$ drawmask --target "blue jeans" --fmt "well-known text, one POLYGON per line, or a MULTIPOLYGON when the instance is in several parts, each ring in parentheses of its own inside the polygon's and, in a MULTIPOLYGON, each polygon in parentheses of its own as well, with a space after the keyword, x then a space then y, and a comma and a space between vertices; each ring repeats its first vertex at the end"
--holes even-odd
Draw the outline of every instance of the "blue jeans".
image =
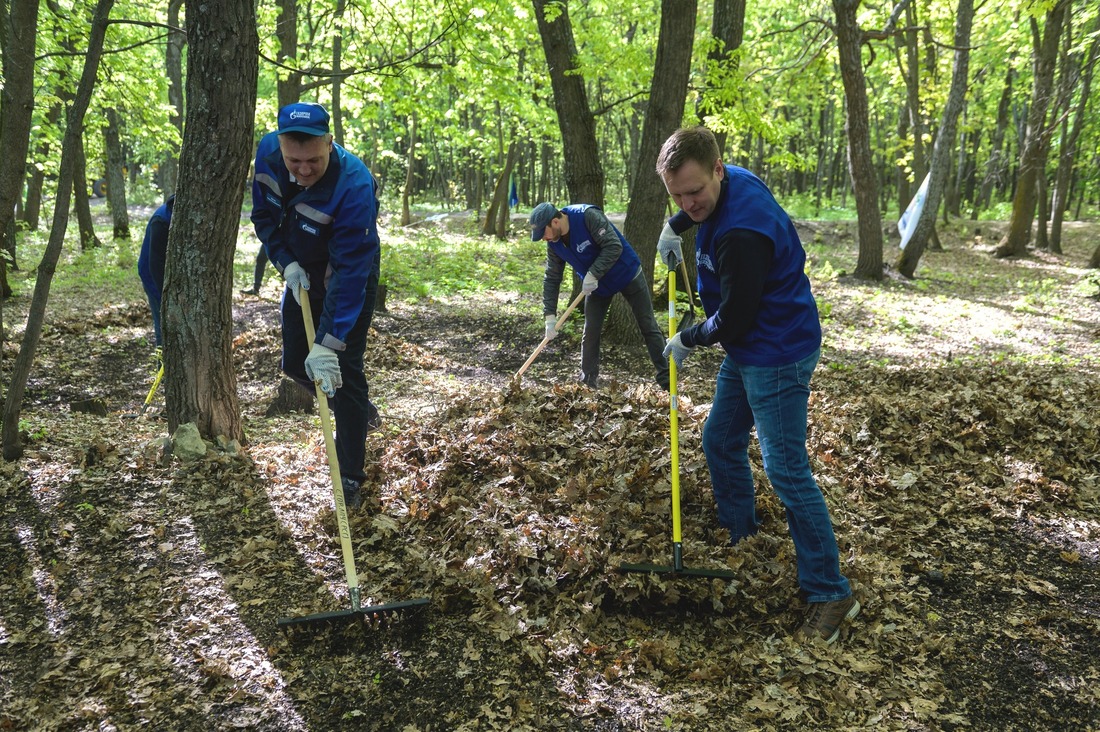
POLYGON ((757 532, 754 481, 748 456, 750 433, 755 424, 767 476, 785 508, 788 525, 796 552, 799 585, 808 603, 839 600, 851 595, 848 580, 840 574, 838 549, 825 499, 811 472, 806 445, 810 378, 820 356, 819 350, 800 361, 788 365, 762 367, 739 364, 727 355, 719 371, 712 408, 704 427, 702 440, 717 505, 719 523, 729 530, 734 543, 757 532))
MULTIPOLYGON (((337 352, 343 384, 329 400, 335 424, 335 445, 341 476, 362 483, 366 476, 364 468, 369 419, 378 412, 369 399, 369 388, 364 371, 364 355, 367 337, 373 314, 378 282, 378 269, 376 265, 366 284, 365 301, 358 319, 345 339, 345 350, 337 352)), ((301 307, 284 287, 281 311, 283 346, 281 370, 290 378, 314 395, 315 391, 314 383, 306 376, 304 362, 309 350, 301 307)), ((319 292, 309 298, 315 329, 318 324, 324 305, 323 294, 319 292)))

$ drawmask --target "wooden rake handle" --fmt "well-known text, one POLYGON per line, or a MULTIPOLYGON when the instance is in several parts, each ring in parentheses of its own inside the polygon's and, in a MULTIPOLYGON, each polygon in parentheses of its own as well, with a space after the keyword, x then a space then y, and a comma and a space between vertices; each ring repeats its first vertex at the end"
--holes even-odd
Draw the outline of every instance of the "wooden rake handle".
MULTIPOLYGON (((341 474, 335 446, 331 415, 326 394, 321 388, 319 383, 315 382, 315 389, 324 436, 337 518, 343 561, 353 610, 359 610, 359 585, 351 539, 350 526, 344 498, 341 474)), ((315 331, 308 291, 301 287, 299 291, 305 329, 310 350, 314 347, 315 331)))
MULTIPOLYGON (((531 355, 515 374, 512 380, 518 380, 534 361, 550 341, 550 338, 544 338, 531 355)), ((557 321, 555 325, 555 331, 561 327, 569 316, 581 302, 585 295, 582 291, 568 307, 557 321)))

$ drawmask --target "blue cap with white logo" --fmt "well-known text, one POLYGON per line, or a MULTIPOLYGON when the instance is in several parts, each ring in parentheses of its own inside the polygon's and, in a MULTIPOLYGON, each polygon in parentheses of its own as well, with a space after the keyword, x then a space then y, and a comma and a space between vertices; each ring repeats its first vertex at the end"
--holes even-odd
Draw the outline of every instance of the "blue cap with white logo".
POLYGON ((287 105, 280 110, 278 117, 278 134, 297 132, 315 136, 321 136, 329 133, 329 113, 318 103, 300 102, 287 105))

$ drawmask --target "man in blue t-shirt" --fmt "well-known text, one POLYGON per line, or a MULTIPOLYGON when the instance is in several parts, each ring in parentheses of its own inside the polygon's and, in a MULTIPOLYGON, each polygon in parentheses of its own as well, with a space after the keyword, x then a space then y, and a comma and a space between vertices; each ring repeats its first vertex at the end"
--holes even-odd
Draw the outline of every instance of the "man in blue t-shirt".
POLYGON ((533 241, 544 240, 547 244, 547 256, 543 287, 545 339, 556 338, 556 309, 566 262, 582 280, 582 291, 585 295, 585 323, 582 338, 581 381, 592 388, 598 388, 600 342, 604 320, 614 294, 621 293, 632 310, 655 368, 655 381, 666 391, 669 386, 669 367, 663 352, 665 340, 654 316, 651 292, 634 249, 598 207, 585 204, 568 205, 559 211, 552 203, 542 202, 534 208, 529 218, 533 241))
POLYGON ((753 477, 748 456, 750 432, 755 424, 766 474, 785 508, 789 530, 795 546, 800 590, 810 608, 799 632, 802 637, 832 643, 838 637, 840 624, 857 616, 860 606, 840 570, 838 548, 825 499, 813 477, 806 448, 809 382, 820 355, 821 333, 817 308, 804 270, 806 255, 793 224, 761 179, 742 168, 722 164, 715 136, 705 127, 679 128, 662 146, 656 169, 681 212, 668 221, 657 246, 662 261, 682 259, 679 233, 697 224, 696 243, 699 293, 708 319, 669 338, 665 351, 680 366, 696 347, 720 344, 727 354, 718 374, 712 408, 702 433, 720 523, 730 531, 732 544, 758 530, 753 477))

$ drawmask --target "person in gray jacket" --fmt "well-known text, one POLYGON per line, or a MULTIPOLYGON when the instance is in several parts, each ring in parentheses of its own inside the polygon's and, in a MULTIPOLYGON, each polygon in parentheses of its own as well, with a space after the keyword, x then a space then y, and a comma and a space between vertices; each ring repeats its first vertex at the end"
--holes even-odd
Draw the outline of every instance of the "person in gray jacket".
POLYGON ((585 323, 582 338, 581 381, 592 388, 598 388, 600 344, 603 324, 614 294, 621 293, 632 310, 655 368, 655 381, 666 391, 669 387, 669 365, 663 354, 665 339, 654 317, 651 292, 634 249, 598 207, 585 204, 573 204, 558 210, 552 203, 542 202, 535 207, 529 218, 533 241, 547 241, 547 256, 543 287, 545 337, 550 340, 556 336, 556 309, 566 262, 570 264, 578 277, 582 278, 582 291, 585 295, 585 323))

